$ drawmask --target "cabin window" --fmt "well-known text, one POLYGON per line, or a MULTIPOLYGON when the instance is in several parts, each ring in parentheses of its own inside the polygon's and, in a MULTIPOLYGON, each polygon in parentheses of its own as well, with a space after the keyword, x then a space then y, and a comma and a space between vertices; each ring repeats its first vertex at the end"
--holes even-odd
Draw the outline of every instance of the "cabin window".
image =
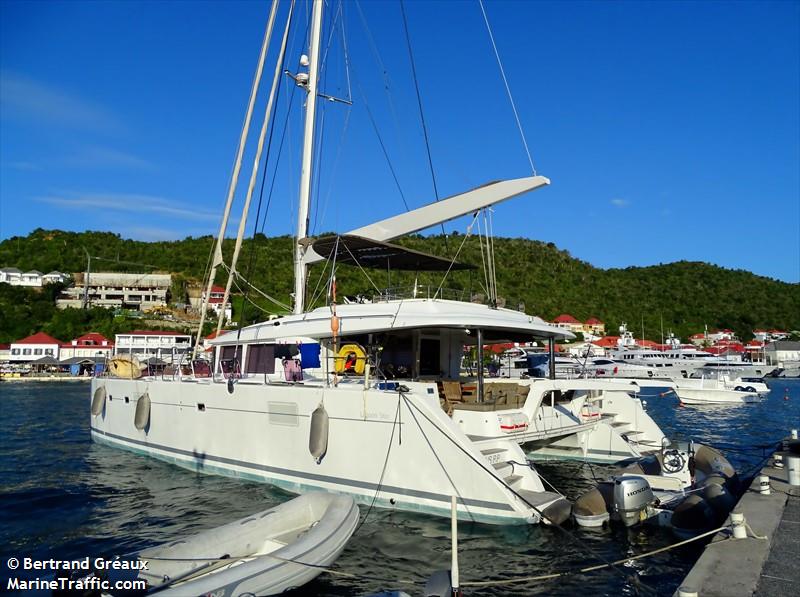
POLYGON ((221 351, 220 360, 231 360, 237 358, 241 356, 241 350, 237 350, 238 346, 222 346, 221 351))
POLYGON ((248 345, 247 350, 247 354, 246 373, 266 373, 270 374, 274 373, 275 367, 275 349, 274 345, 260 344, 255 345, 248 345))

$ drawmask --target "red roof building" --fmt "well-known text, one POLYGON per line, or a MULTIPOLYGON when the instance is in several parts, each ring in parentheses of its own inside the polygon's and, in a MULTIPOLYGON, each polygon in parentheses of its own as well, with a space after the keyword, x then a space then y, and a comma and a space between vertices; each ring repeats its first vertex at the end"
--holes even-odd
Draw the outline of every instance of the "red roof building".
POLYGON ((112 343, 108 339, 101 334, 94 332, 90 332, 71 341, 70 343, 61 346, 105 346, 112 343))
POLYGON ((10 362, 26 363, 35 361, 46 357, 59 358, 59 350, 62 343, 60 340, 54 338, 43 332, 39 332, 10 344, 10 362))
POLYGON ((43 332, 38 332, 23 339, 15 341, 15 342, 11 344, 55 344, 60 345, 63 343, 59 340, 54 338, 43 332))
POLYGON ((69 343, 60 345, 60 360, 78 357, 86 358, 105 357, 111 356, 113 349, 113 343, 101 334, 94 332, 90 332, 73 340, 69 343))
POLYGON ((617 346, 619 338, 619 336, 606 336, 592 342, 592 344, 601 348, 613 348, 617 346))
POLYGON ((553 320, 553 324, 554 323, 581 324, 578 320, 572 316, 568 314, 562 314, 557 317, 553 320))
POLYGON ((605 325, 602 321, 595 317, 590 317, 583 326, 583 331, 595 335, 601 335, 605 334, 605 325))

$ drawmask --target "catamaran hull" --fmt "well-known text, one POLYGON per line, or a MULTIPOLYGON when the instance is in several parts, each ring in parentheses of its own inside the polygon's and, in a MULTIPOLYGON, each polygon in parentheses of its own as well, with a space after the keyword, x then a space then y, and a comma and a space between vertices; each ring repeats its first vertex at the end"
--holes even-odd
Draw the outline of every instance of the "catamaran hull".
POLYGON ((348 494, 364 504, 449 516, 451 495, 457 495, 459 518, 490 523, 519 524, 540 522, 542 511, 559 496, 546 493, 536 471, 526 468, 512 477, 513 488, 527 497, 522 500, 495 471, 506 461, 524 461, 524 454, 513 441, 495 442, 485 450, 470 441, 441 410, 433 384, 415 384, 414 392, 363 390, 363 384, 331 388, 298 384, 253 384, 240 380, 229 394, 225 383, 206 381, 171 381, 151 378, 135 380, 100 378, 93 380, 92 396, 102 387, 106 395, 100 413, 91 417, 91 434, 95 441, 167 461, 192 470, 266 482, 295 493, 315 489, 348 494), (309 451, 312 414, 322 404, 328 416, 327 448, 319 463, 309 451), (147 421, 141 430, 136 427, 138 401, 145 396, 151 401, 147 421), (531 495, 540 498, 536 508, 531 507, 531 495))

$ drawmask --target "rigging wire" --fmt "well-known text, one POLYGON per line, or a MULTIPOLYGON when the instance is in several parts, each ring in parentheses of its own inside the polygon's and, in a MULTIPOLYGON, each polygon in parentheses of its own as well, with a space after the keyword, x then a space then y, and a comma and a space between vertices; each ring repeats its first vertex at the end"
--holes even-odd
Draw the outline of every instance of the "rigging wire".
MULTIPOLYGON (((423 110, 420 90, 416 70, 405 9, 404 0, 400 0, 400 5, 407 47, 411 65, 419 112, 424 136, 429 167, 436 201, 440 200, 432 159, 428 132, 423 110)), ((444 229, 444 222, 440 224, 445 243, 445 248, 449 252, 447 240, 447 236, 444 229)))
POLYGON ((411 210, 410 209, 398 177, 381 135, 363 89, 353 69, 353 76, 355 84, 360 94, 368 117, 375 133, 384 156, 407 212, 411 210))
POLYGON ((381 56, 371 30, 369 27, 361 6, 360 0, 355 0, 355 4, 357 9, 362 26, 366 34, 367 41, 373 56, 382 74, 384 90, 392 117, 396 135, 399 139, 403 139, 400 134, 401 128, 399 124, 396 107, 391 92, 392 83, 388 73, 388 70, 381 56))
MULTIPOLYGON (((349 74, 346 56, 346 46, 344 50, 345 58, 345 68, 347 87, 347 98, 345 102, 347 106, 343 126, 339 136, 336 154, 332 164, 330 179, 324 200, 320 201, 322 170, 322 133, 320 137, 320 142, 317 150, 318 154, 316 160, 317 166, 314 209, 314 217, 311 226, 311 233, 312 237, 318 228, 320 222, 324 221, 332 190, 334 177, 337 171, 346 133, 349 125, 352 101, 349 74), (320 206, 322 206, 322 214, 320 217, 320 206)), ((328 73, 326 66, 327 57, 333 42, 333 37, 338 23, 341 30, 343 47, 344 45, 344 28, 343 5, 340 0, 338 10, 331 29, 322 62, 324 73, 323 88, 326 84, 328 73)), ((326 103, 323 103, 323 116, 321 126, 324 130, 324 117, 327 110, 326 103)), ((329 96, 323 96, 333 101, 329 96)))
POLYGON ((345 22, 344 3, 340 3, 340 11, 342 16, 340 20, 342 50, 344 58, 344 71, 347 91, 345 104, 348 106, 345 113, 344 122, 338 140, 336 153, 331 171, 330 180, 326 194, 322 203, 318 200, 315 206, 315 216, 312 228, 312 234, 316 231, 319 223, 325 221, 328 207, 333 190, 333 185, 339 166, 345 139, 349 128, 350 119, 352 112, 352 91, 350 73, 350 63, 347 48, 345 22), (320 202, 322 205, 322 214, 319 215, 320 202))
POLYGON ((436 299, 441 291, 445 281, 457 259, 467 239, 472 234, 472 228, 478 217, 478 212, 476 212, 471 223, 467 227, 466 232, 459 247, 451 261, 446 272, 443 276, 439 286, 433 298, 436 299))
POLYGON ((478 1, 491 42, 507 93, 514 115, 530 166, 534 176, 537 174, 520 119, 517 110, 497 47, 495 41, 485 8, 482 0, 478 1))
POLYGON ((496 260, 494 244, 493 225, 493 210, 491 206, 486 208, 486 212, 488 212, 488 226, 487 230, 488 238, 487 242, 490 243, 491 249, 491 269, 493 292, 494 305, 496 306, 498 298, 497 287, 497 279, 496 260))
MULTIPOLYGON (((379 294, 380 290, 371 278, 366 272, 363 267, 350 250, 346 243, 343 244, 345 248, 359 268, 364 275, 372 285, 379 294)), ((337 241, 338 244, 338 238, 337 241)))
POLYGON ((401 401, 400 394, 398 394, 398 402, 394 420, 385 458, 379 479, 376 488, 375 492, 365 514, 353 533, 353 536, 357 535, 360 530, 367 520, 372 510, 383 485, 383 481, 391 452, 395 431, 398 425, 399 415, 400 415, 401 401))
MULTIPOLYGON (((247 287, 284 310, 291 310, 291 307, 261 290, 238 272, 234 272, 234 279, 233 283, 241 290, 237 280, 241 280, 247 287)), ((222 266, 230 275, 231 273, 230 268, 224 264, 222 266)), ((247 298, 246 294, 244 298, 247 298)))
POLYGON ((309 304, 309 310, 313 310, 315 306, 317 301, 322 295, 324 291, 321 288, 321 284, 330 261, 326 259, 322 261, 324 264, 316 283, 314 289, 311 294, 311 299, 308 304, 309 304))
MULTIPOLYGON (((481 259, 484 276, 483 284, 481 286, 485 293, 489 296, 489 285, 487 273, 487 268, 486 259, 484 253, 483 239, 483 235, 481 227, 480 219, 477 220, 478 232, 477 236, 479 240, 481 259)), ((475 213, 476 215, 480 213, 480 211, 475 213)))

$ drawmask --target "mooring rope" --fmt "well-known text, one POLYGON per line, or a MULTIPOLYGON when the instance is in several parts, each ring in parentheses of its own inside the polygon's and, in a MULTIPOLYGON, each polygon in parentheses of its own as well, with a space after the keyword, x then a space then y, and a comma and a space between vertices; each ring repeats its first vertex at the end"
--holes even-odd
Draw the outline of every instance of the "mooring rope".
MULTIPOLYGON (((401 391, 401 395, 413 417, 413 412, 410 407, 411 406, 449 441, 496 481, 513 494, 552 526, 561 532, 591 555, 602 562, 601 568, 609 567, 627 580, 629 579, 625 572, 619 569, 614 562, 610 562, 604 557, 585 545, 578 537, 563 527, 557 524, 539 508, 532 504, 522 495, 511 487, 498 477, 451 437, 424 413, 417 405, 410 401, 407 395, 401 391)), ((652 593, 657 594, 655 590, 642 582, 637 577, 636 581, 640 587, 652 593)), ((427 437, 419 421, 414 418, 423 437, 427 437)))
MULTIPOLYGON (((731 528, 727 525, 700 534, 694 537, 640 554, 624 558, 608 563, 572 570, 549 574, 511 579, 482 581, 465 581, 460 583, 461 586, 498 586, 558 578, 576 574, 581 574, 623 564, 645 558, 680 547, 731 528)), ((756 534, 746 521, 745 527, 750 531, 752 538, 763 540, 768 538, 756 534)), ((723 541, 735 540, 732 535, 728 537, 723 541)))

